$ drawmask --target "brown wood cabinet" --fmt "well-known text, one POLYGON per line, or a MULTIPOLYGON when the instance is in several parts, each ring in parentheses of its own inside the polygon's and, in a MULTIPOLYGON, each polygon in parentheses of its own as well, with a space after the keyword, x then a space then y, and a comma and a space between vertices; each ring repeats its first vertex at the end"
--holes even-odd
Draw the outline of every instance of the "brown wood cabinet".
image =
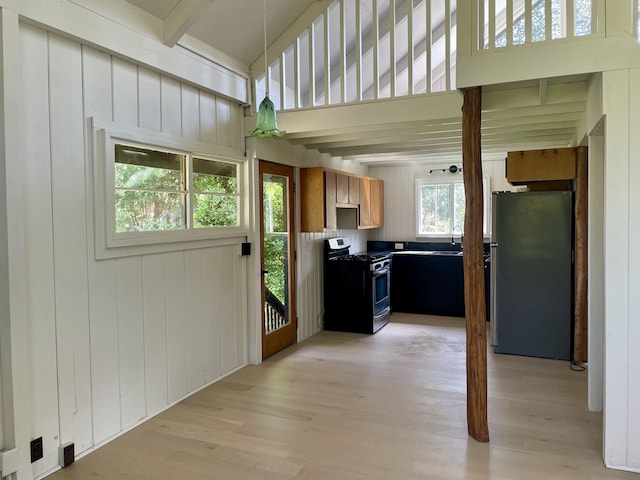
POLYGON ((380 227, 384 225, 384 189, 383 180, 377 179, 370 179, 371 189, 371 206, 370 210, 371 216, 371 226, 380 227))
POLYGON ((360 178, 359 181, 360 211, 359 220, 359 228, 366 228, 372 226, 371 209, 371 179, 367 178, 360 178))
POLYGON ((576 178, 576 148, 560 148, 556 149, 538 150, 508 152, 506 163, 506 176, 508 181, 514 185, 518 185, 529 184, 533 182, 543 182, 568 181, 576 178))
POLYGON ((359 204, 359 177, 346 174, 336 173, 336 202, 338 206, 355 207, 359 204))
POLYGON ((335 230, 339 228, 374 228, 383 226, 383 182, 377 179, 349 174, 319 167, 300 169, 301 226, 301 232, 322 232, 326 230, 335 230))
POLYGON ((300 170, 300 182, 301 186, 300 190, 301 204, 301 227, 302 231, 313 232, 322 232, 325 228, 330 229, 336 229, 336 174, 333 172, 327 172, 322 168, 306 168, 300 170), (325 193, 329 191, 329 196, 325 193))

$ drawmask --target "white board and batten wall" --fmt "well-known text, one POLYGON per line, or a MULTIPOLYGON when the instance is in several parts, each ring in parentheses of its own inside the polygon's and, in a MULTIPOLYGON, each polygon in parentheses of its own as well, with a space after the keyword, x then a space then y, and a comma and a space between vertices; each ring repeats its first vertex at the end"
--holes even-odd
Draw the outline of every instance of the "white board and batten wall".
MULTIPOLYGON (((447 181, 454 179, 461 179, 461 174, 439 173, 428 174, 431 170, 448 169, 451 163, 445 164, 416 164, 401 166, 372 166, 369 170, 370 176, 382 179, 384 183, 385 223, 383 228, 375 229, 370 232, 369 240, 403 241, 416 241, 416 180, 424 178, 447 181)), ((483 176, 489 179, 490 191, 512 191, 518 189, 506 181, 504 160, 482 162, 483 176)), ((461 168, 461 161, 455 165, 461 168)))
POLYGON ((58 467, 58 445, 74 441, 76 455, 94 448, 200 388, 247 363, 246 257, 240 256, 238 244, 140 255, 96 261, 94 255, 90 118, 96 118, 234 149, 243 157, 243 111, 239 105, 155 71, 134 64, 27 23, 20 23, 25 139, 25 248, 31 373, 32 435, 44 437, 44 458, 33 464, 33 477, 40 477, 58 467))
POLYGON ((604 358, 604 461, 609 466, 640 471, 640 376, 635 368, 638 364, 637 350, 640 343, 640 252, 637 247, 640 243, 640 164, 637 153, 640 149, 640 139, 637 133, 640 129, 640 68, 603 72, 604 156, 604 358))

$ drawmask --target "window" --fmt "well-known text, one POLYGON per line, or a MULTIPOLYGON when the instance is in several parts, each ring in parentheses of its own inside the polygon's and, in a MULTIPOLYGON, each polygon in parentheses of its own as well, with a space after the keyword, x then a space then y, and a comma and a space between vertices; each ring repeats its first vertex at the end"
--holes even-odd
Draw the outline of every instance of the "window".
POLYGON ((222 161, 197 158, 189 155, 115 143, 115 202, 116 232, 123 232, 233 226, 238 226, 238 190, 237 165, 222 161))
POLYGON ((94 120, 94 136, 96 147, 94 158, 94 202, 96 258, 107 258, 127 255, 194 248, 210 245, 225 243, 220 239, 227 239, 229 244, 246 234, 242 212, 242 160, 226 155, 236 152, 224 147, 133 128, 121 131, 111 124, 101 129, 102 122, 94 120), (226 154, 224 158, 217 151, 226 154))
MULTIPOLYGON (((457 179, 453 181, 425 179, 417 179, 416 184, 416 216, 417 220, 416 237, 423 237, 452 235, 455 227, 457 232, 464 228, 465 204, 465 198, 464 185, 462 179, 457 179)), ((484 226, 483 230, 484 236, 488 235, 488 179, 483 179, 484 199, 484 226)))

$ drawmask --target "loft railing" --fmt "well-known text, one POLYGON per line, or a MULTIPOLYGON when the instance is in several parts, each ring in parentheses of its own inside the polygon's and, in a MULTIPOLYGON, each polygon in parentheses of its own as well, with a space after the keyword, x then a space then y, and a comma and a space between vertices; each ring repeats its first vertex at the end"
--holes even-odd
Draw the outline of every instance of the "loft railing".
POLYGON ((255 89, 258 101, 264 96, 268 82, 268 91, 276 109, 283 110, 340 104, 455 90, 456 40, 456 0, 336 0, 307 27, 268 67, 268 75, 262 74, 256 78, 255 89))
MULTIPOLYGON (((263 72, 255 79, 255 97, 259 102, 267 90, 277 110, 290 110, 451 91, 456 89, 457 9, 463 8, 472 15, 472 54, 480 54, 526 44, 539 44, 556 40, 604 34, 604 0, 335 0, 314 20, 269 64, 267 74, 263 72)), ((638 13, 638 0, 607 0, 634 3, 634 15, 638 13)), ((638 16, 633 25, 639 25, 638 16)))
POLYGON ((473 3, 476 9, 474 16, 477 20, 477 51, 484 51, 519 45, 550 41, 564 38, 583 37, 602 32, 604 28, 604 16, 600 9, 604 6, 604 0, 479 0, 473 3))

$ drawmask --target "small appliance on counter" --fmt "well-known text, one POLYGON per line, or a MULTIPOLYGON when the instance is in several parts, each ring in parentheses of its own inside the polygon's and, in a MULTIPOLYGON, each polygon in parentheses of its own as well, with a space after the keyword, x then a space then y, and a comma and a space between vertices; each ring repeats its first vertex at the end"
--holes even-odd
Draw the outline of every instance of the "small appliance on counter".
POLYGON ((330 238, 325 241, 324 270, 324 328, 328 330, 359 333, 374 333, 387 324, 390 316, 390 277, 391 257, 389 253, 381 253, 369 254, 363 253, 351 254, 349 241, 344 238, 330 238))

